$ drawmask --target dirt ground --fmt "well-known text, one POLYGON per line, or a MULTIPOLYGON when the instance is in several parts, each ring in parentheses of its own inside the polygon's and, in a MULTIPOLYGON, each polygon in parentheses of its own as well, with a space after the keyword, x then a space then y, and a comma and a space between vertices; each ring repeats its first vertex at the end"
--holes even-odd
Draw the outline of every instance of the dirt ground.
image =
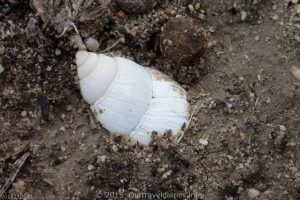
POLYGON ((112 17, 102 32, 91 35, 101 42, 99 53, 115 42, 120 34, 119 27, 127 27, 136 31, 137 35, 134 39, 123 33, 126 41, 115 46, 110 52, 115 55, 121 55, 131 58, 144 65, 159 69, 173 77, 187 88, 191 106, 195 111, 191 124, 180 143, 176 144, 168 135, 163 138, 155 137, 150 146, 144 146, 130 143, 124 138, 111 135, 98 124, 89 108, 80 95, 74 60, 76 51, 69 44, 67 38, 57 38, 55 31, 45 25, 30 7, 28 1, 21 1, 15 5, 5 4, 12 9, 4 9, 5 0, 0 0, 0 63, 5 69, 0 75, 0 188, 11 174, 14 161, 22 155, 28 142, 31 155, 20 172, 15 182, 5 195, 6 199, 67 199, 226 199, 249 199, 249 188, 261 192, 256 199, 291 200, 300 199, 300 83, 289 73, 289 68, 294 65, 299 66, 300 28, 300 3, 284 0, 227 0, 165 1, 145 15, 127 15, 123 20, 117 17, 118 7, 112 9, 112 17), (208 49, 195 65, 176 70, 168 65, 156 45, 163 25, 177 14, 188 15, 200 20, 215 45, 208 49), (191 11, 187 5, 200 3, 200 10, 191 11), (171 10, 176 14, 160 17, 166 12, 171 10))

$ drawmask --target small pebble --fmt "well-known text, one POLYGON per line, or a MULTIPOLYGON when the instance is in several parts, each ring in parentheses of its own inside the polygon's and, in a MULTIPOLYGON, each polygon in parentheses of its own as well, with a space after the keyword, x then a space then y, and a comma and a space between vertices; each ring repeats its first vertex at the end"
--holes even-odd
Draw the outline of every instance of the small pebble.
POLYGON ((260 194, 260 191, 259 191, 255 189, 249 189, 247 195, 249 199, 253 199, 257 198, 260 194))
POLYGON ((56 57, 57 56, 61 55, 61 53, 62 53, 60 49, 56 49, 55 52, 56 57))
POLYGON ((214 33, 215 31, 214 27, 212 26, 210 26, 208 30, 209 32, 214 33))
POLYGON ((107 157, 104 155, 102 156, 98 156, 97 158, 97 162, 98 164, 101 163, 105 162, 107 157))
POLYGON ((295 147, 297 144, 294 142, 288 142, 286 145, 286 146, 295 147))
POLYGON ((91 37, 90 37, 86 39, 85 43, 88 50, 92 52, 96 52, 99 48, 100 45, 98 41, 95 39, 91 37))
POLYGON ((279 16, 275 14, 271 17, 274 21, 277 21, 279 18, 279 16))
POLYGON ((194 13, 195 11, 195 9, 193 5, 191 4, 188 5, 188 6, 190 13, 194 13))
POLYGON ((300 42, 300 36, 298 35, 294 35, 294 39, 298 42, 300 42))
POLYGON ((115 145, 113 145, 112 148, 113 152, 117 152, 118 151, 118 147, 115 145))
POLYGON ((292 66, 290 69, 290 71, 295 78, 299 81, 300 81, 300 68, 296 67, 297 66, 292 66))
POLYGON ((89 165, 88 167, 88 171, 90 171, 94 169, 94 166, 93 165, 89 165))
POLYGON ((201 139, 200 138, 199 143, 205 146, 209 145, 208 144, 208 141, 205 139, 201 139))
POLYGON ((280 130, 284 132, 287 130, 285 126, 281 125, 279 125, 280 130))
POLYGON ((58 129, 62 132, 65 132, 66 128, 65 130, 65 127, 61 127, 58 129))
POLYGON ((170 171, 165 172, 162 176, 163 179, 165 179, 172 174, 172 170, 168 170, 170 171))
POLYGON ((66 148, 63 146, 61 146, 61 151, 64 152, 66 151, 66 148))
POLYGON ((122 11, 120 11, 117 13, 117 17, 121 19, 124 19, 126 16, 125 12, 121 10, 122 11))
POLYGON ((26 111, 22 111, 21 113, 21 117, 24 118, 28 117, 27 116, 27 112, 26 111))
POLYGON ((52 66, 48 65, 50 66, 47 66, 46 71, 51 71, 52 70, 52 66))
POLYGON ((247 14, 245 11, 241 11, 241 21, 245 21, 246 20, 247 14))
POLYGON ((294 4, 297 4, 298 2, 298 0, 292 0, 290 1, 294 4))
POLYGON ((261 75, 257 75, 258 82, 259 81, 261 81, 261 75))

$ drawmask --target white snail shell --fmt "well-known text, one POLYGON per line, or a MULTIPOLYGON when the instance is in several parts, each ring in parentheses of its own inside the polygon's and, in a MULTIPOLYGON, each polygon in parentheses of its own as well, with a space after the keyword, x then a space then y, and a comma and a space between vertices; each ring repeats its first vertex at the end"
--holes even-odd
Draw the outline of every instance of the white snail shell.
POLYGON ((90 104, 93 111, 103 127, 113 133, 130 136, 142 144, 149 144, 151 141, 151 135, 153 131, 163 134, 170 129, 174 135, 179 133, 188 121, 189 111, 189 105, 186 99, 186 92, 180 85, 172 80, 166 75, 154 69, 144 67, 130 60, 119 57, 111 57, 101 54, 97 54, 85 51, 79 51, 76 55, 76 61, 78 68, 78 74, 80 81, 81 92, 86 102, 90 104))

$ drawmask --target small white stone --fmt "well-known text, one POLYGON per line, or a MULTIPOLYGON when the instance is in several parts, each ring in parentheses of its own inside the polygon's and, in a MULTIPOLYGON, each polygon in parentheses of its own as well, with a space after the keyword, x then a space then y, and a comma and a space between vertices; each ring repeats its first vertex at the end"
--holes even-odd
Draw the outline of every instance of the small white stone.
POLYGON ((285 126, 281 125, 279 125, 280 130, 284 132, 287 130, 285 126))
POLYGON ((246 20, 247 14, 245 11, 241 11, 241 21, 245 21, 246 20))
POLYGON ((61 50, 60 49, 56 49, 55 52, 55 54, 56 56, 61 55, 61 50))
POLYGON ((241 134, 239 134, 242 140, 243 139, 246 137, 245 133, 241 132, 239 133, 241 134))
POLYGON ((58 129, 62 132, 65 132, 66 131, 65 127, 61 127, 58 129))
POLYGON ((289 142, 285 145, 287 146, 294 147, 298 145, 294 142, 289 142))
POLYGON ((21 114, 22 119, 23 118, 27 117, 27 112, 26 111, 22 111, 21 114))
POLYGON ((47 66, 46 70, 49 71, 53 70, 52 69, 52 66, 50 65, 48 66, 47 66))
POLYGON ((162 176, 163 179, 165 179, 172 174, 172 170, 168 170, 170 171, 165 172, 162 176))
POLYGON ((189 4, 188 7, 190 12, 193 13, 195 12, 195 9, 193 5, 191 4, 189 4))
POLYGON ((208 30, 210 31, 208 32, 214 33, 215 31, 214 27, 212 26, 210 26, 208 30))
POLYGON ((94 169, 94 166, 93 165, 89 165, 88 168, 89 172, 90 171, 94 169))
POLYGON ((300 42, 300 36, 298 35, 294 35, 294 39, 298 42, 300 42))
POLYGON ((251 189, 253 188, 249 189, 248 188, 248 192, 247 195, 249 199, 254 199, 256 198, 260 195, 260 191, 259 191, 255 189, 251 189))
POLYGON ((199 142, 201 144, 205 146, 209 145, 208 144, 208 140, 204 139, 200 139, 199 142))
POLYGON ((299 81, 300 81, 300 68, 295 66, 292 66, 290 69, 291 74, 299 81))
POLYGON ((277 21, 279 18, 279 16, 275 14, 271 17, 274 21, 277 21))
POLYGON ((117 145, 113 145, 112 148, 113 152, 117 152, 118 150, 118 149, 117 145))
POLYGON ((66 151, 66 148, 63 146, 61 146, 61 151, 64 152, 66 151))
POLYGON ((259 81, 261 81, 261 75, 257 75, 258 82, 259 81))
POLYGON ((97 163, 100 163, 105 162, 105 161, 107 157, 104 155, 102 156, 98 156, 97 159, 97 163))
POLYGON ((233 104, 229 103, 226 102, 226 104, 229 110, 230 109, 233 107, 233 104))
POLYGON ((298 0, 293 0, 291 1, 293 4, 297 4, 298 2, 298 0))
POLYGON ((91 37, 90 37, 86 39, 85 42, 86 46, 89 51, 96 52, 99 48, 100 45, 98 41, 95 39, 91 37))

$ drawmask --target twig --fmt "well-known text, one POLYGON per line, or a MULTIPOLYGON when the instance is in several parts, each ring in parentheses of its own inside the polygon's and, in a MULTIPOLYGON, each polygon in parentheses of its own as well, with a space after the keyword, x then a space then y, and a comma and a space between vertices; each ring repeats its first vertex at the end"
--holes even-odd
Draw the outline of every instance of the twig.
POLYGON ((11 155, 8 156, 3 160, 6 161, 12 158, 16 157, 22 153, 23 153, 28 150, 29 146, 30 146, 30 142, 25 143, 22 147, 20 147, 18 151, 11 155))
POLYGON ((68 27, 64 27, 63 31, 59 36, 58 34, 58 38, 62 37, 67 31, 68 29, 68 27))
POLYGON ((114 43, 110 46, 106 48, 106 49, 101 52, 102 53, 106 52, 112 49, 121 42, 124 41, 124 38, 120 37, 122 38, 120 38, 114 43))
POLYGON ((8 189, 12 184, 15 181, 16 177, 23 166, 25 162, 30 155, 30 153, 26 152, 28 153, 22 154, 24 155, 13 164, 13 168, 17 169, 12 173, 9 178, 0 190, 0 199, 1 199, 8 189))

